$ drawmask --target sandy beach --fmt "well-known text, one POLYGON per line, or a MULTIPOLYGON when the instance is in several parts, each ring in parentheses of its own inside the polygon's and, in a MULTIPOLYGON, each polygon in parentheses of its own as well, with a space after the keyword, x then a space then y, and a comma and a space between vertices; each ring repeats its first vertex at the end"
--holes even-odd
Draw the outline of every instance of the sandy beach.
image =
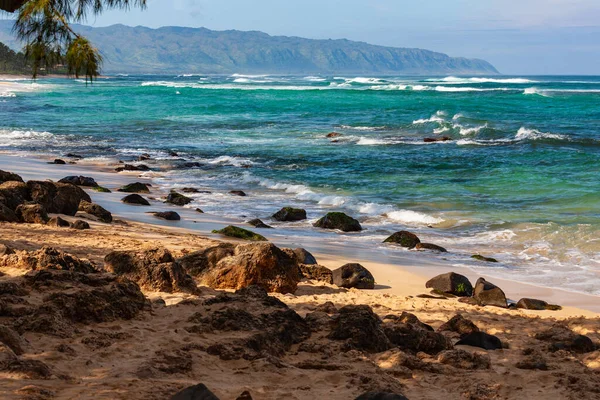
MULTIPOLYGON (((401 393, 409 399, 455 398, 460 399, 597 399, 600 395, 600 351, 596 350, 582 352, 556 343, 566 330, 574 335, 586 335, 596 346, 600 340, 600 304, 598 297, 489 278, 505 292, 508 299, 535 298, 563 306, 560 311, 537 311, 472 305, 430 294, 424 283, 436 275, 451 271, 466 275, 473 284, 481 275, 458 269, 418 252, 389 253, 347 245, 324 245, 317 239, 300 243, 267 231, 265 236, 280 248, 303 247, 312 253, 321 265, 333 270, 347 263, 360 263, 375 276, 374 290, 347 289, 313 279, 302 279, 294 293, 270 293, 302 318, 274 320, 278 307, 273 302, 200 285, 198 290, 159 291, 140 283, 148 303, 127 319, 118 313, 106 319, 100 311, 95 321, 82 317, 68 329, 47 321, 54 331, 27 327, 28 317, 9 312, 26 298, 13 296, 0 303, 0 324, 14 325, 20 334, 19 368, 0 372, 0 396, 9 399, 166 399, 185 387, 202 383, 221 399, 235 399, 246 390, 255 399, 352 399, 368 391, 401 393), (457 314, 472 322, 478 329, 500 339, 503 349, 492 350, 456 344, 461 335, 457 332, 432 333, 457 314), (367 315, 345 341, 335 340, 332 332, 339 328, 341 308, 359 305, 369 306, 377 317, 367 315), (378 337, 379 327, 361 323, 381 319, 387 336, 410 325, 414 337, 422 337, 416 347, 395 347, 378 337), (396 319, 409 312, 434 330, 422 329, 396 319), (444 341, 445 350, 422 347, 429 337, 444 341), (563 333, 544 339, 538 334, 558 329, 563 333), (273 335, 271 341, 259 341, 257 334, 273 335), (40 362, 47 366, 33 368, 24 361, 40 362), (260 328, 242 318, 261 319, 260 328), (231 315, 223 323, 221 315, 231 315)), ((21 254, 32 254, 47 245, 104 268, 106 255, 115 251, 143 252, 155 248, 167 248, 174 260, 221 243, 225 238, 210 232, 231 224, 243 226, 243 221, 200 214, 191 209, 163 204, 160 198, 168 194, 152 188, 146 197, 152 202, 150 208, 125 205, 116 189, 127 183, 145 180, 137 172, 116 174, 111 168, 84 160, 74 165, 51 165, 44 159, 1 155, 0 169, 19 174, 25 180, 55 180, 71 175, 90 176, 114 193, 99 193, 86 189, 92 200, 113 214, 111 225, 87 219, 91 229, 82 231, 37 224, 0 223, 0 243, 21 254), (162 221, 144 211, 177 211, 182 221, 162 221)), ((16 283, 28 286, 26 301, 32 307, 55 299, 66 292, 75 295, 90 283, 79 278, 63 278, 41 286, 32 283, 33 271, 5 263, 0 265, 0 283, 16 283)), ((60 216, 70 222, 87 216, 79 214, 75 217, 60 216)))

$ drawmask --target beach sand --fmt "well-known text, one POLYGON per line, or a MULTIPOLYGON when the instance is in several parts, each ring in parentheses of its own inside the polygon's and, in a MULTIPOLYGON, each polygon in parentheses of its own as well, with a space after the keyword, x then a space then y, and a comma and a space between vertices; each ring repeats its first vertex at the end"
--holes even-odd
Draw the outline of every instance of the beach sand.
MULTIPOLYGON (((344 289, 318 281, 303 281, 294 294, 272 294, 303 317, 330 301, 338 308, 348 305, 368 305, 381 317, 409 312, 436 329, 458 313, 471 320, 482 330, 499 338, 508 348, 491 351, 462 346, 456 348, 490 357, 490 369, 462 369, 443 364, 437 357, 421 353, 409 357, 395 350, 374 354, 355 350, 341 351, 317 328, 309 340, 314 352, 305 351, 296 343, 280 357, 229 360, 207 353, 209 346, 241 338, 242 332, 191 332, 185 329, 194 313, 203 312, 202 301, 213 298, 219 292, 202 286, 199 295, 143 291, 150 300, 163 299, 167 306, 155 305, 133 319, 74 326, 72 337, 62 337, 30 332, 24 333, 26 351, 22 358, 42 361, 52 368, 53 376, 49 379, 25 379, 17 373, 0 372, 0 397, 8 399, 165 399, 186 386, 204 383, 221 399, 234 399, 247 389, 255 399, 352 399, 369 390, 399 391, 409 399, 600 399, 600 351, 576 355, 563 350, 548 352, 548 343, 532 337, 561 322, 577 333, 586 335, 598 344, 600 339, 600 302, 598 297, 489 278, 515 300, 522 297, 539 298, 564 307, 559 311, 512 310, 468 305, 453 299, 432 299, 415 297, 429 292, 424 283, 437 274, 453 271, 465 274, 473 283, 479 276, 468 270, 460 270, 416 252, 392 253, 341 245, 335 248, 324 246, 316 240, 296 243, 283 237, 266 235, 279 247, 304 247, 313 253, 321 265, 334 269, 348 262, 358 262, 371 271, 377 283, 374 290, 344 289), (547 370, 518 369, 516 364, 531 357, 546 360, 547 370), (156 363, 170 365, 165 369, 148 368, 156 363), (57 350, 67 345, 71 349, 67 352, 57 350)), ((177 257, 209 246, 223 239, 210 230, 241 221, 196 213, 192 210, 161 205, 159 210, 175 210, 182 215, 183 222, 161 222, 137 207, 125 206, 120 202, 121 193, 102 194, 89 192, 93 200, 110 211, 117 220, 111 225, 90 221, 91 230, 78 231, 35 224, 0 223, 0 243, 21 250, 36 250, 44 246, 52 246, 101 266, 105 255, 114 250, 135 250, 165 247, 177 257)), ((0 159, 0 169, 18 173, 25 179, 58 179, 68 175, 91 175, 103 186, 114 189, 125 183, 142 180, 135 174, 116 174, 108 168, 85 162, 77 165, 49 165, 43 160, 2 155, 0 159)), ((0 282, 13 279, 27 272, 19 269, 1 268, 0 282)), ((152 193, 149 197, 158 197, 164 193, 152 193)))

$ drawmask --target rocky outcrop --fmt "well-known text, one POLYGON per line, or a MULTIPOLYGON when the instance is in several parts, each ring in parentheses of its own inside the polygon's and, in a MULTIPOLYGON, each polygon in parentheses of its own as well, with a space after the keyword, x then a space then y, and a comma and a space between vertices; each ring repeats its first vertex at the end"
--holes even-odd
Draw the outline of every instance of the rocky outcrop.
POLYGON ((121 201, 127 204, 137 205, 146 206, 150 206, 150 203, 146 199, 141 196, 137 194, 131 194, 121 199, 121 201))
POLYGON ((384 332, 380 318, 375 314, 369 306, 363 305, 349 305, 343 307, 339 310, 339 314, 335 320, 333 328, 328 336, 329 339, 346 341, 347 349, 356 349, 372 353, 376 353, 388 350, 392 345, 384 332))
POLYGON ((152 212, 152 213, 155 217, 169 221, 177 221, 181 220, 181 216, 177 213, 172 211, 168 211, 164 212, 152 212))
POLYGON ((11 328, 4 325, 0 325, 0 344, 3 344, 12 350, 16 355, 20 355, 24 354, 26 345, 25 340, 15 331, 11 328))
POLYGON ((28 181, 27 185, 30 192, 32 201, 41 205, 45 208, 48 213, 61 214, 72 216, 76 214, 79 208, 79 204, 83 201, 91 202, 90 196, 78 186, 68 183, 56 183, 44 181, 28 181))
POLYGON ((0 171, 0 184, 10 181, 23 182, 23 179, 18 175, 14 173, 1 170, 0 171))
POLYGON ((70 227, 73 229, 78 230, 87 230, 91 228, 89 224, 85 221, 81 220, 77 220, 73 222, 70 227))
POLYGON ((105 269, 116 274, 127 278, 137 283, 140 287, 155 291, 166 292, 195 292, 197 288, 193 280, 175 260, 168 250, 160 248, 141 251, 120 251, 109 253, 105 258, 105 269))
POLYGON ((79 258, 52 247, 46 246, 39 250, 30 252, 24 251, 19 251, 9 255, 0 258, 0 266, 26 269, 31 270, 58 270, 78 272, 89 274, 97 272, 96 268, 87 260, 79 258))
POLYGON ((498 337, 479 331, 475 331, 464 336, 454 345, 464 345, 468 346, 477 347, 487 350, 496 350, 504 348, 501 341, 498 337))
POLYGON ((428 243, 417 243, 415 247, 416 250, 427 250, 431 251, 444 253, 448 251, 444 248, 440 246, 434 244, 428 243))
POLYGON ((28 185, 22 182, 14 181, 10 181, 0 184, 0 204, 2 204, 10 210, 15 211, 18 206, 32 200, 30 191, 28 185))
POLYGON ((448 321, 440 326, 438 329, 439 332, 445 332, 443 331, 453 332, 457 333, 462 336, 470 334, 474 332, 479 332, 479 328, 470 320, 465 318, 460 314, 457 314, 448 321))
POLYGON ((396 393, 386 392, 382 392, 379 391, 375 392, 368 392, 364 393, 356 398, 355 400, 409 400, 404 396, 396 393))
POLYGON ((233 190, 229 192, 229 194, 242 197, 246 197, 247 195, 244 191, 238 190, 233 190))
POLYGON ((218 400, 220 399, 203 384, 199 384, 192 386, 188 387, 178 392, 169 399, 171 400, 218 400))
POLYGON ((547 330, 536 334, 535 338, 549 343, 548 349, 552 352, 563 350, 578 354, 582 354, 594 351, 596 347, 593 342, 589 337, 575 333, 566 326, 561 324, 557 324, 547 330))
POLYGON ((443 142, 452 140, 452 138, 447 136, 441 136, 443 137, 439 137, 429 138, 431 137, 425 138, 424 137, 423 142, 426 143, 443 142))
POLYGON ((442 292, 452 294, 458 296, 463 296, 467 297, 472 295, 473 291, 472 285, 467 277, 453 272, 449 272, 435 277, 426 282, 426 287, 442 292))
POLYGON ((329 269, 323 266, 316 264, 300 264, 300 271, 303 278, 311 280, 321 281, 329 284, 333 284, 333 272, 329 269))
POLYGON ((472 255, 471 258, 476 260, 484 262, 497 263, 498 261, 497 259, 480 255, 472 255))
POLYGON ((390 236, 384 240, 384 243, 393 243, 398 244, 403 247, 411 249, 415 248, 420 242, 420 239, 414 234, 410 232, 406 231, 399 231, 390 236))
POLYGON ((220 244, 213 246, 188 254, 177 260, 177 261, 189 275, 196 277, 210 269, 216 267, 219 261, 234 254, 236 245, 229 243, 220 243, 220 244))
POLYGON ((362 231, 362 227, 359 222, 359 221, 349 216, 344 213, 338 212, 332 212, 317 221, 313 226, 324 229, 331 229, 340 230, 344 232, 357 232, 362 231))
POLYGON ((64 228, 66 228, 70 227, 70 223, 62 218, 57 216, 58 217, 52 217, 47 223, 48 226, 64 228))
POLYGON ((458 349, 442 351, 436 359, 442 364, 450 365, 455 368, 467 370, 483 370, 490 369, 491 364, 490 356, 486 354, 472 353, 458 349))
POLYGON ((266 229, 272 229, 274 228, 264 223, 262 220, 258 219, 254 219, 249 221, 248 220, 248 224, 255 227, 255 228, 266 229))
POLYGON ((143 172, 152 170, 147 165, 143 164, 135 165, 129 164, 125 164, 115 169, 116 172, 131 171, 143 171, 143 172))
POLYGON ((19 357, 7 346, 1 343, 0 344, 0 372, 13 374, 26 379, 48 379, 52 376, 52 372, 46 364, 40 361, 36 360, 23 359, 19 357))
POLYGON ((452 348, 452 345, 444 335, 434 332, 432 328, 418 320, 417 316, 407 313, 403 313, 406 314, 395 320, 391 320, 383 325, 383 329, 390 342, 404 351, 410 352, 414 354, 421 352, 434 355, 442 351, 452 348))
POLYGON ((215 267, 209 269, 200 277, 201 283, 216 289, 240 289, 254 285, 260 286, 269 292, 288 293, 294 293, 300 280, 300 274, 297 261, 271 243, 242 244, 236 247, 233 254, 220 260, 215 267))
POLYGON ((149 189, 147 185, 139 182, 129 184, 125 185, 118 189, 119 192, 132 193, 150 193, 149 189))
POLYGON ((476 284, 473 292, 473 296, 476 301, 481 305, 497 306, 498 307, 507 308, 508 305, 505 293, 498 287, 490 282, 487 281, 483 278, 479 278, 476 284))
POLYGON ((309 252, 303 248, 290 249, 284 248, 286 249, 281 249, 292 257, 296 259, 299 264, 305 264, 309 265, 318 264, 316 258, 309 252))
POLYGON ((16 207, 15 213, 21 222, 29 223, 46 224, 49 220, 48 215, 44 207, 39 204, 23 204, 16 207))
POLYGON ((307 219, 306 211, 303 209, 288 207, 284 207, 279 211, 272 216, 272 218, 278 221, 283 222, 292 222, 299 221, 307 219))
POLYGON ((69 176, 59 180, 59 183, 66 183, 78 186, 90 187, 94 187, 99 186, 96 181, 92 178, 91 177, 77 176, 69 176))
POLYGON ((562 309, 562 307, 557 305, 551 305, 546 302, 542 300, 533 299, 529 298, 522 298, 517 302, 516 306, 518 309, 539 310, 554 310, 554 311, 562 309))
POLYGON ((359 264, 351 263, 352 264, 347 264, 337 269, 332 271, 333 284, 345 288, 370 289, 374 289, 375 284, 375 280, 373 276, 366 268, 359 264))
POLYGON ((170 204, 181 206, 187 205, 193 201, 194 200, 190 198, 174 191, 171 191, 167 197, 166 202, 170 204))
POLYGON ((0 222, 10 222, 14 223, 19 222, 19 218, 14 211, 4 205, 4 204, 0 203, 0 222))
POLYGON ((79 205, 79 211, 81 211, 91 215, 97 218, 101 222, 107 223, 111 223, 113 220, 112 214, 101 206, 97 204, 88 202, 89 201, 82 200, 79 205))
POLYGON ((243 228, 232 226, 228 226, 220 230, 213 230, 212 234, 213 233, 234 238, 251 241, 269 241, 265 237, 261 235, 245 229, 243 228))

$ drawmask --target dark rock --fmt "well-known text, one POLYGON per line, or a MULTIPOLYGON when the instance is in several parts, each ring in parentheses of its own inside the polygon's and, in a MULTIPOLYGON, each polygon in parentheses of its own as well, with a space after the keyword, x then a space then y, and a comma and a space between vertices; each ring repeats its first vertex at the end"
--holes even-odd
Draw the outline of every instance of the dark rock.
POLYGON ((105 257, 105 269, 118 275, 123 276, 137 283, 140 287, 155 291, 166 292, 187 292, 194 293, 197 289, 196 285, 193 280, 184 270, 178 262, 177 264, 168 250, 160 248, 153 249, 139 252, 133 251, 118 251, 110 253, 105 257))
POLYGON ((171 157, 179 157, 178 153, 172 150, 168 150, 170 151, 167 151, 167 154, 171 157))
POLYGON ((31 195, 31 200, 36 203, 41 204, 45 208, 48 213, 63 214, 73 216, 77 213, 81 201, 92 202, 90 196, 78 186, 68 183, 57 183, 42 181, 28 181, 27 185, 31 195))
POLYGON ((525 298, 521 298, 516 305, 517 309, 540 310, 559 310, 563 308, 556 305, 551 305, 544 301, 535 299, 525 298))
POLYGON ((473 297, 482 305, 487 306, 487 305, 500 307, 507 308, 508 306, 507 300, 504 292, 500 288, 493 284, 487 281, 483 278, 479 278, 475 286, 473 293, 473 297))
POLYGON ((79 211, 85 212, 96 217, 100 221, 106 223, 111 223, 113 219, 112 214, 101 206, 97 204, 88 202, 84 200, 79 203, 79 211))
POLYGON ((428 243, 417 243, 415 247, 418 250, 427 250, 439 252, 443 252, 444 253, 448 251, 444 248, 440 246, 434 244, 428 243))
POLYGON ((69 176, 59 180, 59 183, 66 183, 78 186, 90 187, 94 187, 98 186, 97 182, 92 178, 91 177, 77 176, 69 176))
POLYGON ((84 157, 80 155, 72 153, 68 153, 64 155, 66 156, 64 157, 78 159, 83 159, 84 157))
POLYGON ((71 224, 71 228, 73 229, 80 230, 86 230, 90 229, 90 225, 85 221, 81 220, 76 220, 71 224))
POLYGON ((333 272, 329 269, 323 266, 315 264, 300 264, 300 270, 303 277, 310 280, 314 280, 321 281, 325 282, 329 284, 333 284, 333 272))
POLYGON ((357 400, 409 400, 404 396, 399 394, 386 392, 367 392, 354 399, 357 400))
POLYGON ((441 136, 443 137, 429 138, 424 138, 424 140, 422 140, 426 143, 439 142, 449 141, 453 139, 452 138, 447 136, 441 136))
POLYGON ((398 244, 403 247, 411 249, 416 247, 420 243, 420 239, 414 234, 410 232, 406 231, 400 231, 395 233, 386 239, 383 243, 393 243, 398 244))
POLYGON ((246 193, 240 190, 233 190, 228 193, 237 196, 246 197, 247 195, 246 193))
POLYGON ((179 163, 175 165, 175 168, 180 169, 186 169, 201 168, 205 166, 202 163, 198 162, 182 162, 184 163, 179 163))
POLYGON ((328 138, 333 138, 342 136, 342 134, 337 132, 332 132, 328 134, 325 136, 328 138))
POLYGON ((239 244, 235 249, 233 255, 221 259, 214 268, 208 269, 201 277, 201 283, 216 289, 240 289, 254 285, 260 286, 269 292, 288 293, 294 293, 300 280, 300 273, 297 261, 271 243, 239 244))
POLYGON ((17 174, 1 170, 0 171, 0 184, 10 181, 23 182, 23 179, 18 175, 17 174))
POLYGON ((4 325, 0 325, 0 342, 12 350, 16 355, 20 355, 24 354, 25 342, 18 333, 11 328, 4 325))
POLYGON ((171 211, 166 211, 168 212, 152 212, 153 215, 158 218, 170 221, 177 221, 181 220, 181 218, 179 214, 175 212, 171 211))
POLYGON ((129 184, 125 185, 118 189, 119 192, 134 193, 149 193, 149 190, 147 185, 139 182, 129 184))
POLYGON ((565 326, 560 324, 557 324, 547 330, 539 333, 535 335, 535 338, 542 341, 550 342, 549 349, 552 353, 559 350, 566 350, 575 353, 582 354, 594 351, 595 350, 595 346, 593 342, 589 337, 575 333, 565 326))
POLYGON ((466 335, 470 334, 474 332, 479 332, 479 328, 470 320, 465 318, 460 314, 457 314, 448 321, 439 327, 438 330, 440 332, 446 331, 455 332, 461 335, 466 335))
POLYGON ((333 284, 345 288, 370 289, 374 289, 375 284, 375 280, 372 274, 360 264, 352 263, 354 264, 347 264, 333 271, 332 272, 333 284))
POLYGON ((48 214, 42 205, 38 204, 22 204, 24 205, 19 205, 15 211, 15 213, 20 220, 26 223, 46 224, 49 220, 48 214))
POLYGON ((28 187, 25 183, 16 181, 8 181, 0 184, 0 204, 2 204, 10 210, 15 211, 18 206, 26 202, 31 200, 31 195, 30 191, 28 187))
POLYGON ((413 316, 415 318, 404 318, 404 322, 400 320, 392 322, 386 322, 383 326, 384 332, 391 343, 397 346, 402 350, 414 353, 423 352, 429 354, 437 354, 442 351, 451 349, 452 345, 444 335, 434 332, 432 328, 418 320, 413 316))
POLYGON ((176 205, 181 206, 187 205, 193 201, 194 200, 190 198, 179 193, 173 191, 172 190, 167 197, 166 202, 172 204, 176 205))
POLYGON ((198 189, 190 187, 185 187, 181 189, 182 192, 187 193, 200 193, 202 192, 198 189))
POLYGON ((13 223, 20 222, 20 220, 16 213, 12 210, 4 205, 4 204, 0 203, 0 222, 11 222, 13 223))
POLYGON ((194 210, 198 213, 204 213, 204 211, 202 209, 198 208, 197 208, 194 210))
POLYGON ((441 352, 436 359, 442 364, 450 365, 458 369, 473 370, 483 370, 490 369, 491 365, 490 355, 473 353, 458 349, 454 349, 441 352))
POLYGON ((309 252, 306 249, 302 248, 297 248, 293 250, 293 251, 296 257, 296 258, 300 264, 318 264, 318 263, 315 257, 309 252))
POLYGON ((150 171, 150 169, 147 165, 143 164, 135 165, 128 164, 124 165, 115 169, 116 172, 129 171, 150 171))
POLYGON ((215 230, 211 233, 219 234, 230 237, 235 238, 252 241, 268 241, 264 236, 242 228, 233 226, 229 226, 219 230, 215 230))
POLYGON ((146 206, 150 206, 150 204, 146 199, 141 196, 137 194, 131 194, 121 199, 121 201, 128 204, 132 204, 146 206))
POLYGON ((0 244, 0 256, 15 254, 15 250, 10 247, 1 243, 0 244))
POLYGON ((197 385, 188 387, 177 393, 169 399, 171 400, 219 400, 219 398, 213 393, 203 384, 199 384, 197 385))
POLYGON ((340 230, 344 232, 354 232, 363 231, 359 221, 349 216, 344 213, 338 212, 331 212, 324 217, 318 220, 313 226, 325 229, 335 229, 340 230))
POLYGON ((0 265, 9 267, 22 268, 32 270, 59 270, 79 272, 87 274, 97 272, 93 265, 87 260, 81 259, 57 249, 47 246, 43 246, 40 250, 29 252, 24 251, 15 253, 7 256, 4 259, 0 259, 0 265))
POLYGON ((533 356, 528 357, 516 363, 515 367, 519 369, 530 370, 538 370, 547 371, 549 368, 547 362, 545 358, 538 354, 533 356))
POLYGON ((249 391, 244 391, 235 399, 238 400, 253 400, 253 399, 249 391))
POLYGON ((462 337, 455 345, 465 345, 469 346, 482 348, 486 350, 495 350, 503 348, 501 340, 496 336, 485 333, 485 332, 476 331, 462 337))
POLYGON ((221 259, 233 255, 236 246, 230 243, 219 243, 221 244, 188 254, 177 260, 177 261, 187 273, 194 277, 199 275, 209 269, 214 268, 221 259))
POLYGON ((66 162, 64 160, 60 159, 56 159, 51 162, 49 162, 49 164, 62 165, 66 165, 66 162))
POLYGON ((107 188, 99 186, 91 188, 90 189, 96 192, 103 193, 112 193, 110 192, 112 191, 107 188))
POLYGON ((431 288, 445 293, 449 293, 458 296, 471 296, 473 292, 473 288, 468 278, 462 275, 452 272, 440 275, 433 278, 426 283, 426 288, 431 288))
POLYGON ((70 223, 62 218, 60 217, 52 217, 47 223, 48 226, 59 227, 66 228, 70 227, 70 223))
POLYGON ((334 322, 334 326, 327 338, 334 340, 346 340, 349 346, 356 349, 374 353, 385 351, 389 349, 391 345, 381 326, 382 322, 369 306, 363 305, 348 305, 340 309, 339 317, 334 322))
POLYGON ((480 255, 475 255, 471 256, 471 258, 476 260, 486 262, 496 263, 499 261, 494 258, 488 257, 487 257, 480 255))
POLYGON ((19 358, 9 347, 0 343, 0 372, 16 374, 23 376, 29 379, 49 379, 52 375, 52 374, 48 366, 42 362, 37 360, 28 360, 19 358))
POLYGON ((151 159, 151 155, 147 153, 144 153, 139 156, 138 157, 138 161, 144 161, 149 160, 151 159))
POLYGON ((273 229, 272 227, 264 223, 262 220, 258 219, 254 219, 249 221, 248 220, 248 224, 255 227, 255 228, 266 229, 273 229))
POLYGON ((307 219, 306 212, 304 209, 301 209, 289 207, 284 207, 279 211, 272 216, 272 218, 278 221, 285 222, 291 222, 305 220, 307 219))

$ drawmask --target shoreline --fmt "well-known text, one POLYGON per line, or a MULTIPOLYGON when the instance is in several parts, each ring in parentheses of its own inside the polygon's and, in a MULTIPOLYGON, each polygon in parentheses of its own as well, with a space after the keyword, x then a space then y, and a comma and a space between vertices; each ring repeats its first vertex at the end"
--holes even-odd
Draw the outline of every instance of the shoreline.
MULTIPOLYGON (((600 296, 596 296, 487 276, 463 267, 456 267, 452 262, 434 258, 425 253, 409 251, 394 252, 379 248, 366 248, 350 243, 338 243, 334 248, 330 243, 321 241, 316 237, 292 237, 250 228, 268 237, 275 245, 283 247, 304 247, 316 256, 320 263, 332 269, 349 262, 357 262, 362 264, 373 273, 378 284, 383 286, 376 291, 399 296, 408 296, 427 292, 424 286, 424 282, 436 275, 452 271, 465 275, 474 283, 478 277, 483 277, 499 285, 506 293, 509 299, 516 301, 523 297, 535 297, 564 307, 560 313, 546 311, 540 312, 527 311, 527 314, 559 317, 579 315, 589 317, 600 316, 600 296)), ((102 194, 87 190, 93 200, 111 212, 120 219, 148 225, 181 234, 193 234, 216 240, 228 241, 229 239, 211 233, 213 229, 219 229, 226 225, 232 224, 246 226, 243 220, 206 214, 198 214, 192 209, 168 205, 154 202, 152 208, 140 208, 122 204, 119 199, 125 195, 118 192, 102 194), (181 215, 182 221, 174 223, 157 219, 145 211, 176 211, 181 215)), ((107 165, 89 163, 60 165, 46 164, 49 159, 42 156, 17 156, 0 153, 0 168, 19 174, 26 180, 56 180, 69 175, 90 175, 103 186, 113 189, 134 181, 148 181, 149 178, 139 177, 139 173, 116 173, 107 165)), ((159 197, 167 192, 152 191, 148 198, 159 197)))

